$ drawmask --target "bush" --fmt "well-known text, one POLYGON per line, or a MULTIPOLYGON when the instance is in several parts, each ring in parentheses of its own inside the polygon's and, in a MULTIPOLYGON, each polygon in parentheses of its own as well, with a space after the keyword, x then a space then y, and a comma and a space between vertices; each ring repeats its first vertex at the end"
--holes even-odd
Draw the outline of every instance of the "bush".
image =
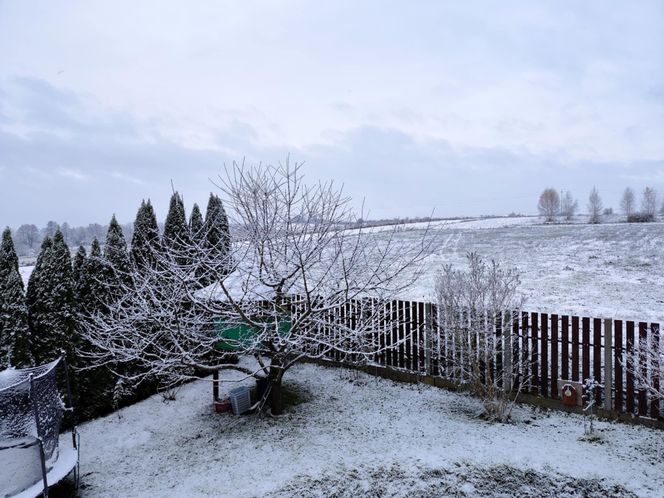
POLYGON ((655 219, 653 214, 649 213, 635 213, 633 214, 632 214, 627 217, 627 221, 631 223, 653 222, 655 219))

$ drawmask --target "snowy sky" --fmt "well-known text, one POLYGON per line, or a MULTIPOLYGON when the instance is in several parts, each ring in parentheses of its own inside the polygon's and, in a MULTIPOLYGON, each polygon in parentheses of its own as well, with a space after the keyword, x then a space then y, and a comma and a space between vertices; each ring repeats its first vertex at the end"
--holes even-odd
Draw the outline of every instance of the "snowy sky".
POLYGON ((664 193, 664 4, 660 1, 412 1, 259 2, 71 1, 0 0, 0 225, 43 224, 50 219, 78 224, 107 221, 115 211, 122 222, 132 221, 141 198, 151 197, 163 219, 173 180, 188 204, 205 201, 213 178, 228 161, 246 159, 251 162, 305 161, 309 179, 335 179, 358 201, 364 197, 373 217, 436 215, 534 212, 539 191, 548 186, 572 191, 584 207, 591 187, 596 184, 607 205, 618 206, 618 197, 627 184, 639 191, 648 183, 664 193))

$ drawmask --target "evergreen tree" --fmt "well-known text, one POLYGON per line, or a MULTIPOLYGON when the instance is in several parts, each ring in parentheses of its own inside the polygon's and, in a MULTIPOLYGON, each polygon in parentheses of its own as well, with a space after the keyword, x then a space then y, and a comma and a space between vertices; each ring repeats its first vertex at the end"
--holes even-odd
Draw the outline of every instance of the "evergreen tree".
POLYGON ((104 249, 104 258, 108 264, 107 269, 109 273, 106 280, 106 284, 113 289, 112 294, 113 298, 119 298, 124 294, 131 283, 131 264, 127 250, 127 245, 121 227, 113 214, 106 237, 106 243, 104 249))
POLYGON ((164 231, 162 239, 163 245, 166 250, 176 250, 187 249, 189 246, 190 238, 183 201, 179 194, 176 191, 171 197, 168 214, 164 226, 164 231))
POLYGON ((2 234, 2 241, 0 244, 0 291, 2 288, 2 283, 6 281, 12 269, 19 271, 19 262, 11 234, 11 230, 7 227, 2 234))
POLYGON ((22 368, 35 365, 30 350, 30 342, 27 306, 25 301, 24 288, 20 273, 13 267, 5 282, 3 294, 0 299, 0 368, 5 368, 10 365, 15 367, 22 368))
POLYGON ((170 202, 169 211, 164 226, 164 231, 162 239, 162 245, 164 253, 174 258, 177 263, 184 267, 188 265, 190 256, 191 246, 191 239, 187 222, 183 201, 177 192, 172 195, 170 202))
POLYGON ((74 284, 74 288, 76 289, 77 284, 80 279, 80 276, 87 257, 86 251, 83 245, 79 246, 79 247, 73 260, 72 276, 74 284))
POLYGON ((204 224, 202 214, 197 204, 194 203, 190 217, 189 226, 189 231, 191 235, 192 242, 193 242, 197 245, 202 245, 205 238, 204 231, 204 224))
POLYGON ((40 364, 58 358, 62 349, 66 352, 69 364, 75 364, 73 353, 76 342, 74 331, 74 296, 71 255, 61 232, 57 229, 52 242, 46 238, 29 282, 27 295, 32 353, 36 363, 40 364))
POLYGON ((152 206, 149 199, 147 202, 143 201, 137 213, 134 225, 134 231, 131 246, 131 259, 135 267, 139 270, 148 267, 153 267, 156 263, 156 255, 160 247, 159 231, 156 217, 152 206))
MULTIPOLYGON (((83 263, 76 287, 78 319, 77 326, 83 327, 86 321, 99 312, 104 312, 113 298, 114 286, 109 284, 109 279, 113 280, 113 273, 107 260, 102 254, 99 242, 95 237, 92 243, 90 254, 83 263)), ((115 377, 107 367, 96 367, 98 368, 79 370, 78 375, 79 411, 81 418, 87 419, 107 413, 112 410, 115 377)), ((94 352, 93 346, 83 338, 79 347, 84 352, 94 352)), ((79 367, 89 367, 84 355, 79 360, 79 367)))
MULTIPOLYGON (((231 266, 228 257, 230 250, 230 236, 228 219, 221 199, 217 196, 211 193, 208 202, 204 226, 204 230, 207 241, 207 246, 212 252, 211 258, 219 262, 219 266, 218 270, 224 272, 231 266)), ((207 282, 204 284, 208 285, 213 282, 207 282)))
POLYGON ((0 243, 0 368, 6 368, 10 363, 10 357, 13 346, 13 332, 11 329, 3 330, 5 320, 4 317, 5 310, 4 309, 5 301, 10 297, 5 295, 9 290, 8 288, 10 275, 14 272, 18 273, 19 269, 18 263, 18 259, 13 242, 10 229, 7 227, 2 234, 2 240, 0 243))

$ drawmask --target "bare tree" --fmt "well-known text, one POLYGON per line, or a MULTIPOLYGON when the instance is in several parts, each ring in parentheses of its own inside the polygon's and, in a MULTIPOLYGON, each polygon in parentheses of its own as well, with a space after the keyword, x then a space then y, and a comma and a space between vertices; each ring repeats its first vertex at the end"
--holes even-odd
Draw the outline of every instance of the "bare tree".
POLYGON ((514 361, 513 349, 517 340, 512 334, 512 323, 515 318, 513 311, 522 308, 524 300, 518 293, 520 279, 518 270, 514 268, 505 269, 494 261, 487 265, 475 252, 468 255, 468 272, 453 269, 451 265, 445 265, 436 280, 436 299, 440 313, 439 326, 445 332, 446 344, 440 345, 448 351, 446 356, 452 363, 452 376, 463 384, 467 384, 482 401, 487 419, 505 421, 509 419, 513 405, 528 379, 522 375, 518 359, 514 361))
POLYGON ((655 190, 650 187, 646 187, 643 192, 642 200, 641 205, 641 212, 648 221, 653 221, 657 212, 657 194, 655 190))
POLYGON ((561 215, 564 216, 565 220, 570 221, 574 216, 578 208, 578 203, 572 196, 571 192, 566 191, 562 198, 561 203, 561 215))
POLYGON ((560 198, 558 192, 553 188, 547 188, 541 193, 538 204, 538 210, 540 215, 544 216, 546 221, 550 222, 554 221, 560 207, 560 198))
POLYGON ((590 217, 589 222, 595 224, 601 222, 601 217, 603 206, 602 202, 596 187, 593 188, 589 196, 588 209, 590 217))
POLYGON ((31 250, 35 249, 36 245, 38 244, 40 235, 39 230, 34 224, 23 224, 17 229, 16 233, 16 237, 18 242, 23 245, 27 248, 31 250))
MULTIPOLYGON (((383 230, 349 229, 357 219, 346 196, 331 183, 305 185, 299 164, 293 166, 286 165, 249 167, 233 164, 218 181, 234 232, 228 259, 223 265, 206 244, 206 237, 195 237, 184 246, 157 254, 157 263, 132 275, 132 285, 125 289, 124 296, 105 313, 92 316, 85 335, 95 351, 87 353, 97 365, 141 364, 141 373, 127 380, 137 380, 148 375, 160 377, 173 384, 203 372, 233 369, 262 380, 268 385, 266 396, 274 414, 281 412, 281 385, 284 374, 300 360, 325 357, 331 350, 343 355, 368 356, 381 349, 375 342, 376 324, 385 307, 377 304, 409 286, 421 273, 423 259, 429 254, 434 240, 427 231, 414 242, 412 237, 404 237, 400 228, 383 230), (338 310, 356 308, 366 297, 373 297, 364 308, 339 319, 338 310), (227 364, 229 352, 241 358, 239 364, 227 364), (203 289, 198 283, 214 282, 203 289)), ((119 368, 117 374, 128 376, 119 368)))
POLYGON ((633 191, 630 187, 626 187, 624 191, 621 200, 620 206, 622 211, 628 220, 634 214, 635 206, 635 196, 633 191))

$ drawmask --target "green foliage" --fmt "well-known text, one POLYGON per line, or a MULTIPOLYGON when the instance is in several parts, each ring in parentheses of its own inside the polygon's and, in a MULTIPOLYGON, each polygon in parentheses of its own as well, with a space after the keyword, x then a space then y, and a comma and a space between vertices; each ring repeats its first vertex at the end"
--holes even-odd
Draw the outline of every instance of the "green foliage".
POLYGON ((185 251, 189 248, 191 241, 189 230, 186 220, 186 216, 183 201, 177 192, 172 195, 166 220, 164 226, 164 231, 162 239, 163 246, 166 251, 180 252, 185 251))
POLYGON ((127 245, 122 230, 114 215, 109 225, 104 250, 104 258, 107 264, 107 270, 108 274, 105 278, 105 282, 108 287, 110 293, 109 298, 114 299, 118 299, 124 295, 131 284, 132 279, 131 275, 132 267, 127 249, 127 245))
POLYGON ((6 228, 2 234, 2 241, 0 244, 0 286, 8 277, 12 269, 19 271, 19 263, 12 238, 10 229, 6 228))
POLYGON ((194 203, 190 217, 189 225, 189 229, 191 236, 192 241, 197 245, 201 245, 205 239, 203 217, 199 207, 196 203, 194 203))
POLYGON ((73 271, 70 253, 61 232, 57 230, 52 241, 47 237, 44 242, 28 285, 27 302, 31 335, 31 348, 36 363, 41 364, 52 360, 60 356, 60 351, 64 350, 70 363, 74 363, 73 351, 77 343, 74 331, 74 298, 73 271))
POLYGON ((81 245, 78 249, 72 263, 72 277, 74 282, 74 286, 76 286, 80 278, 81 273, 87 256, 85 248, 81 245))
POLYGON ((148 198, 148 202, 142 201, 141 205, 138 210, 134 224, 134 231, 131 246, 131 259, 136 269, 141 270, 147 267, 154 267, 156 263, 156 254, 158 253, 160 245, 158 223, 152 206, 148 198))
MULTIPOLYGON (((110 262, 102 256, 100 245, 97 239, 93 239, 90 255, 83 263, 76 285, 78 320, 77 326, 81 328, 97 313, 106 311, 113 299, 113 295, 118 288, 110 262)), ((86 368, 77 372, 78 381, 79 415, 82 419, 89 419, 110 412, 113 407, 113 391, 116 380, 115 375, 105 366, 90 369, 90 361, 84 356, 78 359, 78 368, 86 368)), ((116 228, 109 229, 113 247, 110 253, 121 261, 124 259, 115 252, 121 249, 124 239, 118 235, 116 228)), ((88 353, 94 352, 93 346, 82 337, 79 349, 88 353)), ((109 254, 109 247, 107 243, 105 252, 109 254)))
MULTIPOLYGON (((212 260, 216 260, 219 266, 217 270, 223 272, 230 267, 230 263, 228 259, 230 251, 230 236, 228 219, 222 202, 220 198, 214 194, 210 194, 205 217, 204 230, 207 242, 206 246, 212 253, 210 256, 212 260)), ((203 282, 204 285, 208 285, 213 282, 203 282)))
POLYGON ((20 273, 13 267, 3 286, 3 291, 0 297, 0 368, 5 368, 9 365, 20 368, 33 366, 34 362, 30 350, 30 341, 28 321, 28 312, 25 300, 23 284, 20 273))

